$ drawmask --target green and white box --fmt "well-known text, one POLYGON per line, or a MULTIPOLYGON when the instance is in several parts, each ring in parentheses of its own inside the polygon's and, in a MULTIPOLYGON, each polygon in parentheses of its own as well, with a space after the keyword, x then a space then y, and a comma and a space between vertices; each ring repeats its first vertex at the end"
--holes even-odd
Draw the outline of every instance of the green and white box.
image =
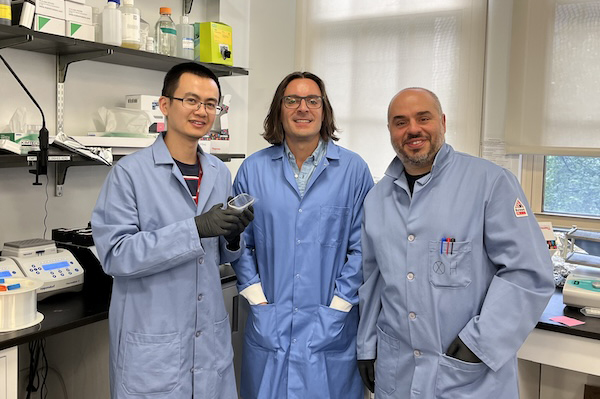
POLYGON ((95 33, 93 25, 82 24, 75 22, 71 21, 67 21, 65 35, 72 38, 90 41, 95 41, 95 37, 94 33, 95 33))
POLYGON ((65 4, 64 0, 36 0, 35 5, 36 6, 35 13, 51 17, 60 19, 65 20, 65 4))
POLYGON ((92 7, 87 5, 82 4, 74 3, 70 1, 65 1, 65 20, 82 24, 93 25, 92 16, 92 7))
POLYGON ((51 17, 46 15, 36 14, 34 21, 34 30, 36 31, 58 35, 63 36, 65 35, 65 20, 51 17))

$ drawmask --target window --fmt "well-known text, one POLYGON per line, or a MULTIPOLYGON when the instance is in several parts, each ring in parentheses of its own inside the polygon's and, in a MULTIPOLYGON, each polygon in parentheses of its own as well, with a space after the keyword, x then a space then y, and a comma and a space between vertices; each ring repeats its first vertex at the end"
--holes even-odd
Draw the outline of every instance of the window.
POLYGON ((369 164, 372 174, 377 178, 381 177, 395 154, 391 146, 387 126, 387 107, 393 96, 400 90, 407 87, 420 86, 430 89, 438 95, 447 118, 446 140, 458 150, 479 156, 483 83, 483 69, 485 38, 486 0, 442 0, 365 2, 361 0, 304 0, 298 23, 298 36, 301 42, 298 58, 301 68, 315 73, 324 80, 335 112, 336 122, 341 129, 340 144, 360 154, 369 164))
POLYGON ((546 156, 545 163, 543 201, 543 212, 600 217, 600 158, 594 157, 554 156, 546 156))

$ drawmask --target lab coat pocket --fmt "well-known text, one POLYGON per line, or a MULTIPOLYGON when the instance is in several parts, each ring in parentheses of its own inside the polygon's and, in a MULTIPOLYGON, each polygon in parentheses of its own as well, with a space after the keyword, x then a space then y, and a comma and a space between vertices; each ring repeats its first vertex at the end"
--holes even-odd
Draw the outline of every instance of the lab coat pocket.
POLYGON ((353 309, 348 313, 322 305, 320 305, 313 319, 313 328, 312 333, 308 341, 308 346, 313 353, 321 351, 334 352, 344 352, 352 342, 357 333, 357 311, 353 309))
POLYGON ((215 347, 213 348, 216 360, 216 371, 221 375, 231 366, 233 359, 233 349, 231 343, 231 330, 228 314, 224 319, 214 324, 215 347))
POLYGON ((318 239, 320 244, 324 246, 337 247, 340 245, 346 230, 348 216, 350 212, 350 207, 328 206, 321 206, 320 211, 319 228, 318 239))
POLYGON ((277 331, 277 309, 275 304, 268 304, 264 305, 254 305, 250 306, 251 311, 247 331, 247 337, 252 344, 266 350, 275 351, 280 348, 278 332, 277 331))
POLYGON ((496 397, 496 379, 493 371, 484 363, 471 363, 462 361, 446 355, 442 354, 440 358, 437 372, 435 397, 438 399, 449 399, 458 398, 469 399, 492 398, 496 397))
POLYGON ((386 395, 390 395, 396 391, 397 375, 397 369, 400 357, 399 341, 385 333, 377 326, 377 352, 379 355, 375 363, 375 389, 386 395))
POLYGON ((127 332, 123 363, 123 387, 129 394, 163 394, 171 392, 177 385, 181 361, 180 346, 180 338, 178 333, 162 334, 148 334, 127 332))
POLYGON ((461 242, 445 243, 442 245, 440 241, 430 241, 429 246, 429 275, 430 283, 436 287, 443 288, 463 288, 468 286, 471 282, 471 276, 472 246, 470 241, 461 242))

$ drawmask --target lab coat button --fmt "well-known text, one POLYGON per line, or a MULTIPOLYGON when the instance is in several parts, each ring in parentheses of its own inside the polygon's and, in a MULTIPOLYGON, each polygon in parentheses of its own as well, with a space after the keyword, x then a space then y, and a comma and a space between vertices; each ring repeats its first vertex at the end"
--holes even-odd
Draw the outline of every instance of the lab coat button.
POLYGON ((415 357, 420 357, 422 353, 420 353, 422 352, 418 350, 414 350, 414 352, 413 352, 415 357))
POLYGON ((296 338, 292 339, 292 343, 296 343, 298 341, 295 339, 296 338))
POLYGON ((198 301, 202 301, 203 299, 203 294, 199 294, 198 297, 198 301))
POLYGON ((199 263, 202 264, 204 263, 204 258, 199 258, 199 263))
POLYGON ((416 318, 416 314, 414 312, 410 312, 409 314, 409 318, 411 319, 415 319, 416 318))
POLYGON ((411 272, 410 271, 407 275, 407 279, 409 280, 413 280, 414 278, 414 274, 411 272))
POLYGON ((297 273, 295 276, 296 279, 299 279, 300 277, 299 273, 298 275, 297 273))
POLYGON ((191 368, 190 371, 190 373, 194 373, 194 368, 191 368))
POLYGON ((415 238, 415 236, 411 234, 411 235, 408 236, 408 240, 409 242, 413 242, 415 238))
POLYGON ((195 337, 200 337, 202 335, 202 331, 197 331, 195 335, 197 336, 195 337))
POLYGON ((297 211, 300 213, 304 212, 303 211, 301 208, 297 211))
POLYGON ((300 243, 300 240, 297 240, 297 245, 301 244, 300 243))
POLYGON ((294 309, 294 312, 298 312, 298 308, 296 306, 294 309))

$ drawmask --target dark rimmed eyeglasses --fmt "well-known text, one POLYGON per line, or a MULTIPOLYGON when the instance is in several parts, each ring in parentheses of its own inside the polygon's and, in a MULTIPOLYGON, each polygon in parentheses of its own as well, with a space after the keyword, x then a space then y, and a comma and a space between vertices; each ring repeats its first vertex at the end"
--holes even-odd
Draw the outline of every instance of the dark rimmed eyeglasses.
POLYGON ((204 105, 205 111, 209 114, 213 114, 218 115, 223 113, 224 107, 220 106, 213 102, 202 102, 193 97, 180 98, 169 96, 167 96, 168 98, 181 101, 184 108, 191 110, 198 111, 202 105, 204 105))
POLYGON ((303 99, 305 102, 307 107, 313 109, 317 109, 322 107, 323 101, 323 96, 316 96, 312 95, 303 97, 299 96, 292 95, 290 96, 283 96, 283 103, 286 108, 294 109, 299 108, 303 99))

